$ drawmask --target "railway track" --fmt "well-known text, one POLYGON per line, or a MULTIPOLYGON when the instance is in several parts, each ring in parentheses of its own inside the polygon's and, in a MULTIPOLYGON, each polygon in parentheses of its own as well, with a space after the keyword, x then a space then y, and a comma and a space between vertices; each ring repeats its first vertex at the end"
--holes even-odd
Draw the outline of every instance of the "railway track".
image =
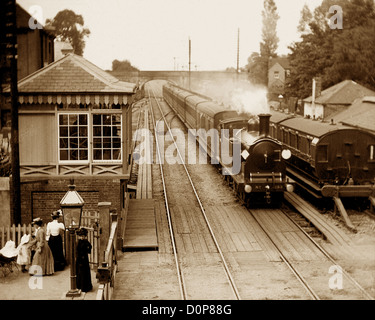
MULTIPOLYGON (((260 227, 263 233, 267 235, 277 255, 285 265, 287 265, 293 275, 303 287, 309 298, 314 299, 368 299, 373 300, 373 297, 348 274, 337 262, 288 216, 282 210, 276 209, 269 210, 265 209, 257 209, 255 210, 249 210, 249 213, 260 227), (290 248, 290 243, 285 240, 293 235, 290 230, 293 228, 300 234, 300 238, 294 240, 301 250, 295 250, 295 248, 290 248), (288 229, 282 230, 282 225, 288 229), (299 241, 303 242, 303 245, 298 243, 299 241)), ((178 271, 180 283, 181 296, 184 299, 196 298, 187 291, 188 284, 184 281, 188 272, 183 271, 190 268, 185 263, 184 257, 179 254, 178 241, 175 237, 173 228, 177 226, 173 222, 173 212, 176 209, 169 209, 168 194, 168 189, 167 184, 163 177, 163 183, 171 235, 175 256, 175 260, 178 271)), ((231 273, 230 269, 234 269, 226 262, 223 252, 220 248, 222 244, 222 239, 217 240, 214 234, 216 226, 214 222, 214 229, 210 224, 201 201, 198 196, 199 192, 193 183, 194 178, 190 177, 188 170, 184 164, 185 174, 189 176, 189 182, 192 187, 194 194, 198 198, 196 206, 200 208, 211 234, 213 234, 213 241, 221 258, 221 264, 226 273, 226 277, 232 288, 233 297, 240 299, 239 291, 235 285, 236 276, 231 273)), ((159 110, 160 119, 162 118, 163 112, 156 97, 154 100, 159 110)), ((183 203, 190 206, 189 201, 183 203)), ((163 167, 161 164, 160 169, 163 173, 163 167)), ((179 148, 175 142, 176 149, 179 148)), ((159 153, 159 163, 161 162, 159 153)), ((208 273, 207 277, 212 276, 208 273)), ((155 115, 153 122, 155 123, 155 115)), ((181 157, 181 162, 184 162, 181 157)), ((181 185, 177 187, 180 189, 181 185)), ((208 271, 211 273, 212 269, 208 271)), ((170 112, 164 112, 166 114, 170 112)))
MULTIPOLYGON (((182 165, 184 173, 180 174, 180 178, 184 174, 188 181, 185 185, 189 185, 193 193, 194 193, 195 203, 200 208, 200 212, 206 224, 208 232, 213 242, 221 261, 222 273, 221 277, 225 277, 232 293, 234 299, 240 300, 241 298, 236 285, 221 248, 215 236, 215 234, 211 226, 204 208, 188 170, 184 162, 185 161, 180 152, 177 144, 173 137, 173 135, 164 115, 156 96, 152 90, 149 91, 151 110, 151 117, 154 128, 157 128, 156 121, 160 121, 162 119, 167 127, 167 131, 173 141, 182 165), (154 98, 155 109, 158 109, 160 117, 156 118, 152 105, 152 95, 154 98)), ((189 268, 186 266, 187 262, 183 263, 184 257, 178 252, 180 251, 178 242, 176 239, 173 220, 174 219, 172 211, 170 207, 169 200, 171 189, 168 189, 165 174, 165 166, 162 165, 162 157, 161 153, 165 150, 161 151, 158 139, 158 133, 155 137, 158 161, 160 165, 161 177, 162 181, 169 228, 176 268, 179 282, 180 292, 182 299, 198 299, 193 293, 189 292, 189 283, 187 283, 187 272, 183 271, 189 268)), ((206 270, 202 269, 200 271, 200 276, 202 279, 206 278, 212 278, 212 265, 207 267, 207 274, 208 275, 201 274, 206 272, 206 270)), ((210 288, 207 297, 212 297, 212 288, 210 288)), ((176 170, 174 170, 174 174, 177 174, 176 170)), ((203 286, 200 290, 204 290, 203 286)))
POLYGON ((316 300, 353 299, 360 299, 375 300, 348 272, 347 273, 331 255, 324 250, 321 246, 281 209, 251 209, 249 212, 267 235, 279 253, 281 258, 298 280, 312 299, 316 300), (310 246, 310 251, 301 250, 297 251, 288 248, 289 243, 284 240, 292 236, 290 231, 294 228, 299 229, 303 237, 294 239, 295 242, 301 241, 310 246), (317 256, 311 257, 312 254, 317 256))

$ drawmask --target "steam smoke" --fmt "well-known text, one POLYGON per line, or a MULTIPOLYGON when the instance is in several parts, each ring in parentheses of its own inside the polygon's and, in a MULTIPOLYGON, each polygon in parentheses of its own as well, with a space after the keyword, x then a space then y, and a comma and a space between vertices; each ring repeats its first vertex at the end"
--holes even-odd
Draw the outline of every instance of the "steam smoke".
POLYGON ((263 113, 268 113, 269 109, 267 101, 267 93, 266 89, 261 88, 257 87, 251 87, 250 84, 248 88, 238 88, 234 89, 231 93, 231 107, 240 113, 246 113, 256 115, 263 113))
POLYGON ((228 109, 233 109, 240 113, 247 113, 253 115, 257 115, 261 113, 269 113, 269 107, 267 101, 267 90, 265 87, 255 86, 247 82, 236 83, 232 80, 223 80, 221 81, 206 81, 198 83, 194 83, 195 88, 192 90, 199 92, 228 107, 228 109))

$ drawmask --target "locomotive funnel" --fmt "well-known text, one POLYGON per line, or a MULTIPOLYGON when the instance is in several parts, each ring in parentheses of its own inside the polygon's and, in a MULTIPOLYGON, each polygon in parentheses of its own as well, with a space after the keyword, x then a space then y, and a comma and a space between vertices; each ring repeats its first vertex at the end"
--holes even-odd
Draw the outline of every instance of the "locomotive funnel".
POLYGON ((270 119, 271 115, 269 114, 260 114, 258 115, 259 119, 259 135, 262 136, 268 136, 269 134, 269 129, 270 119))

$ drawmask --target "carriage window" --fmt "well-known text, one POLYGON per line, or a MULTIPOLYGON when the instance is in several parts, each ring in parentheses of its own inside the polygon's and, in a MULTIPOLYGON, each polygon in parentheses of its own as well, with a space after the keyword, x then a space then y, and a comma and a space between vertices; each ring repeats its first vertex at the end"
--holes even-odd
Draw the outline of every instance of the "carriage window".
POLYGON ((283 141, 285 144, 289 144, 288 137, 288 131, 284 129, 283 130, 283 141))
POLYGON ((294 133, 290 132, 289 133, 289 138, 290 146, 295 147, 296 147, 296 135, 294 133))
POLYGON ((321 145, 317 147, 317 162, 328 162, 328 146, 326 145, 321 145))
POLYGON ((375 159, 375 145, 370 145, 369 148, 369 159, 370 161, 374 161, 375 159))
POLYGON ((59 114, 59 157, 61 161, 88 161, 88 114, 59 114))
POLYGON ((296 149, 299 150, 300 150, 301 144, 301 138, 299 134, 297 132, 296 134, 296 149))

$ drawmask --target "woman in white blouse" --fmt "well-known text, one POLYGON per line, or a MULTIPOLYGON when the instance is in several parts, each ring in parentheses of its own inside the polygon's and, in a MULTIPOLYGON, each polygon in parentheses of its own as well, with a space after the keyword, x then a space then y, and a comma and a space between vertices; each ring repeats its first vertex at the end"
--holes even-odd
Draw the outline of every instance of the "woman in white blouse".
POLYGON ((59 218, 62 214, 61 210, 58 210, 51 213, 52 221, 47 224, 46 233, 46 237, 54 258, 54 267, 55 271, 60 271, 65 268, 66 262, 63 251, 63 247, 62 240, 61 231, 65 230, 64 224, 58 221, 59 218))

